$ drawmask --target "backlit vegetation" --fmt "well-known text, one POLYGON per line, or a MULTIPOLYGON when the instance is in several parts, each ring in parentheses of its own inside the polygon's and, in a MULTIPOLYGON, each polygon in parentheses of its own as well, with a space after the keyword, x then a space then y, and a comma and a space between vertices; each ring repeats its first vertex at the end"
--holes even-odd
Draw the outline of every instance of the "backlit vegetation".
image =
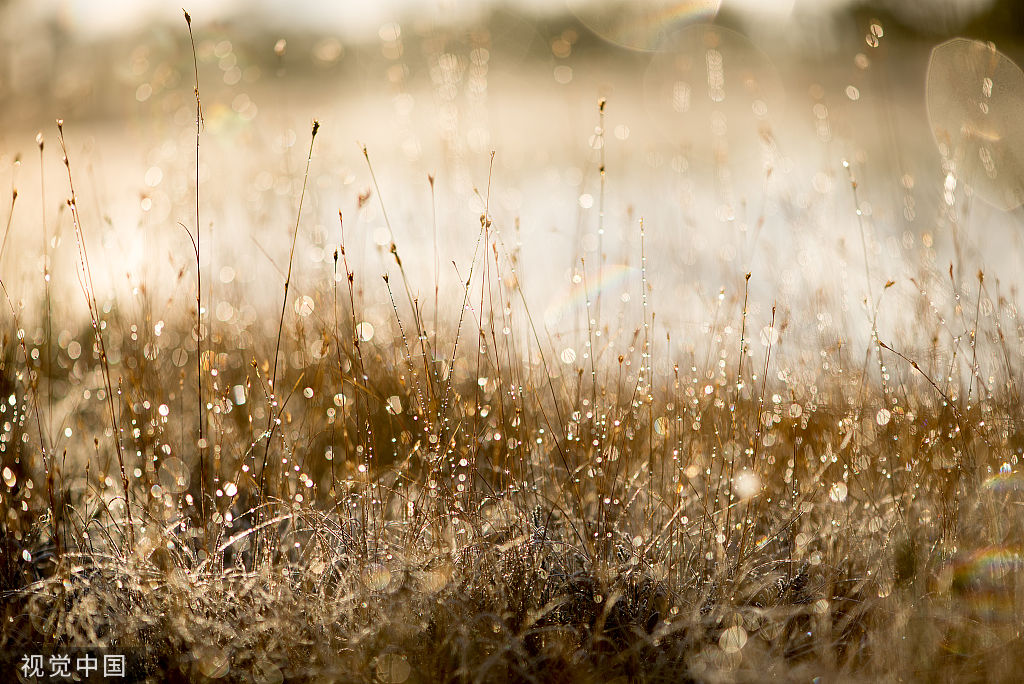
MULTIPOLYGON (((616 228, 634 235, 632 306, 617 317, 595 280, 603 264, 577 263, 580 325, 575 338, 552 335, 530 304, 519 262, 532 247, 510 241, 513 224, 491 211, 492 178, 481 179, 471 262, 456 264, 460 286, 453 294, 405 273, 410 255, 399 242, 385 244, 390 276, 357 267, 346 252, 346 217, 339 211, 330 249, 310 287, 291 282, 306 186, 317 178, 318 123, 312 124, 286 252, 274 256, 282 270, 273 311, 261 318, 242 316, 244 293, 220 316, 200 288, 208 275, 200 208, 218 189, 197 176, 203 148, 202 74, 195 68, 196 161, 194 220, 180 226, 183 265, 170 306, 143 290, 130 299, 106 299, 93 286, 92 228, 79 217, 75 183, 85 162, 63 149, 73 124, 59 132, 79 282, 89 316, 78 321, 53 320, 48 284, 39 308, 28 311, 5 289, 0 385, 2 627, 0 648, 8 659, 46 648, 102 646, 132 654, 133 676, 248 681, 521 682, 811 679, 1005 681, 1019 675, 1024 530, 1020 390, 1024 335, 1013 296, 970 262, 920 262, 896 338, 878 324, 878 311, 893 281, 874 282, 867 246, 862 253, 870 296, 857 332, 820 328, 792 343, 782 305, 753 317, 748 304, 760 273, 739 274, 709 302, 701 338, 680 340, 652 303, 647 230, 640 219, 616 228), (366 317, 367 301, 385 305, 385 321, 366 317)), ((958 158, 999 165, 995 139, 942 140, 948 181, 937 193, 963 193, 958 158)), ((370 184, 358 204, 377 203, 386 221, 388 192, 377 185, 371 150, 362 149, 370 184)), ((843 169, 844 211, 862 215, 854 162, 843 169)), ((1013 209, 1014 187, 989 174, 980 188, 1013 209)), ((599 182, 591 199, 603 210, 606 192, 603 144, 593 144, 599 182)), ((32 230, 32 219, 18 216, 8 230, 32 230)), ((606 102, 593 111, 601 140, 606 102)))

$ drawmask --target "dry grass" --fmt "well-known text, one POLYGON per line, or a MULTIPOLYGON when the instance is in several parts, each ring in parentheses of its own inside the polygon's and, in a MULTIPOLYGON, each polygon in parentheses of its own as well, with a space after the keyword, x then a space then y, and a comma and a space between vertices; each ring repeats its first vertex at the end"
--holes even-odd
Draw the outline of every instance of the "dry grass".
POLYGON ((634 328, 612 330, 589 299, 581 359, 558 358, 547 335, 536 327, 498 226, 485 209, 461 302, 421 301, 426 284, 406 281, 398 244, 390 249, 402 278, 379 280, 351 270, 343 238, 314 298, 316 316, 293 315, 287 278, 280 323, 197 320, 198 283, 165 318, 100 305, 91 284, 85 228, 73 215, 91 320, 61 344, 51 344, 49 324, 23 331, 13 305, 4 321, 0 386, 3 459, 0 666, 9 673, 24 652, 98 646, 132 654, 132 677, 157 680, 457 682, 762 681, 766 679, 1010 681, 1020 672, 1024 482, 1017 471, 1022 438, 1018 380, 1024 337, 1013 304, 992 291, 980 273, 973 294, 942 286, 943 273, 930 272, 931 306, 907 313, 923 338, 937 340, 930 363, 914 357, 920 341, 872 341, 866 350, 823 341, 815 362, 781 373, 772 357, 789 333, 773 320, 763 357, 750 350, 745 289, 725 294, 699 354, 667 345, 646 300, 634 328), (370 334, 359 309, 366 296, 388 297, 392 322, 370 334), (82 393, 63 424, 74 427, 75 439, 63 438, 41 406, 82 393))

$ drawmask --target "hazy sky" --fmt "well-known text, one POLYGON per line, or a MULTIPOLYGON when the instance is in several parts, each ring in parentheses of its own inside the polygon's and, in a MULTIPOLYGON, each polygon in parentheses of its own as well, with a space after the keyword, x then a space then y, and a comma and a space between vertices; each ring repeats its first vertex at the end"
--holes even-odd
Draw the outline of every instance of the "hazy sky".
MULTIPOLYGON (((607 0, 338 0, 332 2, 261 0, 206 0, 193 4, 197 24, 248 14, 283 29, 328 28, 350 38, 370 34, 386 21, 435 17, 450 21, 472 16, 495 6, 506 6, 528 15, 540 16, 564 13, 569 5, 582 10, 606 4, 607 0)), ((95 37, 134 29, 149 21, 180 21, 181 11, 177 3, 160 0, 106 0, 101 5, 93 0, 12 0, 6 9, 16 13, 23 22, 28 17, 40 19, 56 14, 65 25, 95 37)), ((750 15, 757 22, 773 19, 783 21, 792 14, 824 14, 855 4, 860 0, 648 0, 627 0, 627 5, 655 7, 669 20, 711 14, 719 6, 750 15)), ((884 0, 879 3, 911 21, 938 21, 958 23, 991 6, 993 0, 884 0)))

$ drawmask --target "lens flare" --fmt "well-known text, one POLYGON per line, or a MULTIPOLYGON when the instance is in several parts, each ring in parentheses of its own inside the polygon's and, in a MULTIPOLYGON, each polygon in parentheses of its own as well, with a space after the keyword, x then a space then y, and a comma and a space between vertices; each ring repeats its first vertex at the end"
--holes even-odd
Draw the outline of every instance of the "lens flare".
MULTIPOLYGON (((1019 66, 995 48, 994 44, 961 38, 957 38, 941 44, 932 50, 927 73, 926 98, 928 116, 934 138, 943 158, 948 181, 962 180, 987 202, 1008 212, 1024 203, 1024 160, 1019 153, 1024 147, 1024 119, 1019 115, 1024 108, 1024 75, 1019 66)), ((951 207, 956 199, 953 190, 947 187, 946 201, 951 207)))
POLYGON ((654 0, 650 2, 637 2, 633 0, 620 0, 613 2, 603 2, 592 0, 568 0, 569 8, 583 24, 603 39, 618 46, 641 51, 651 51, 665 49, 664 41, 675 31, 686 25, 714 20, 721 6, 721 0, 654 0))
POLYGON ((979 617, 990 620, 1013 620, 1017 616, 1015 595, 1024 567, 1024 554, 1020 546, 991 546, 979 549, 966 556, 947 570, 949 586, 954 595, 964 600, 979 617))
POLYGON ((982 484, 982 489, 996 494, 1024 493, 1024 476, 1019 473, 1007 472, 1002 472, 986 479, 982 484))
MULTIPOLYGON (((625 265, 614 264, 604 267, 596 278, 581 279, 570 288, 559 298, 554 300, 545 310, 544 318, 547 325, 554 328, 568 320, 578 312, 584 310, 588 297, 593 304, 596 300, 599 294, 604 295, 606 303, 612 297, 619 301, 621 295, 628 292, 627 288, 633 274, 639 282, 639 270, 625 265)), ((639 284, 636 289, 639 293, 639 284)))

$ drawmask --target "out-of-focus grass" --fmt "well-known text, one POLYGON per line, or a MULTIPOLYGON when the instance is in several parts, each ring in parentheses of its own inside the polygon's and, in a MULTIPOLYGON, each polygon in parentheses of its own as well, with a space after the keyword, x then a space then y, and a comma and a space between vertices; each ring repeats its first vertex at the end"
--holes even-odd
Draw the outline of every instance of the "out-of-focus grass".
MULTIPOLYGON (((762 329, 748 321, 747 291, 723 292, 709 315, 715 323, 685 351, 666 343, 643 276, 635 321, 609 323, 597 298, 587 297, 579 352, 555 349, 520 290, 518 259, 485 209, 461 297, 435 302, 428 283, 405 281, 400 243, 389 250, 398 270, 384 280, 352 269, 341 241, 317 288, 285 296, 282 321, 204 315, 196 321, 195 294, 183 283, 169 308, 151 301, 90 303, 90 316, 56 341, 47 314, 25 331, 12 303, 5 318, 0 386, 3 460, 0 665, 9 673, 24 652, 101 646, 134 653, 132 677, 254 681, 647 681, 805 679, 1012 680, 1019 671, 1024 485, 1019 473, 1021 333, 1014 306, 980 272, 970 291, 928 263, 929 303, 905 314, 920 339, 877 339, 862 348, 826 340, 797 367, 774 362, 789 333, 781 320, 762 329), (374 327, 361 314, 371 296, 394 312, 387 324, 374 327), (925 339, 933 341, 927 359, 915 355, 925 339), (760 335, 764 353, 754 355, 749 342, 760 335)), ((89 297, 89 268, 78 273, 89 297)))

